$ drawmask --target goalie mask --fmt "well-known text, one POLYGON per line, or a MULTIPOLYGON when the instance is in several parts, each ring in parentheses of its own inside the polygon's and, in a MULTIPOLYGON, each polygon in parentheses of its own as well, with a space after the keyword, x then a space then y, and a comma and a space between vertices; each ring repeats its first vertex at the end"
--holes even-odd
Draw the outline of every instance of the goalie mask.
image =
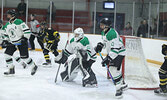
POLYGON ((80 28, 76 28, 74 31, 74 40, 77 41, 81 39, 82 37, 83 39, 84 33, 83 29, 79 27, 80 28))

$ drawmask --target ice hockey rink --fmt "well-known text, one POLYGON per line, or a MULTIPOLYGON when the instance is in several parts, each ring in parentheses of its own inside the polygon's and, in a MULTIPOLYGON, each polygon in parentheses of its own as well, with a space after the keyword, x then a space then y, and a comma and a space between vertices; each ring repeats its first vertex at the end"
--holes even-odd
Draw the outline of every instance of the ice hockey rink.
MULTIPOLYGON (((92 67, 97 77, 98 83, 98 87, 96 88, 88 88, 82 87, 81 83, 82 75, 79 73, 77 78, 72 82, 62 82, 59 75, 57 83, 54 83, 55 76, 59 65, 54 63, 53 59, 54 59, 53 55, 51 53, 52 63, 53 66, 50 68, 45 68, 41 66, 39 66, 37 73, 33 76, 30 75, 31 68, 29 68, 23 69, 21 65, 20 65, 15 62, 14 61, 15 65, 16 74, 12 77, 8 77, 3 75, 3 72, 7 70, 3 53, 3 50, 0 50, 0 57, 1 61, 0 72, 0 100, 116 100, 114 96, 115 92, 115 88, 111 80, 106 79, 106 69, 102 67, 101 66, 101 58, 98 56, 97 60, 92 67)), ((155 95, 153 91, 154 90, 137 90, 127 89, 129 90, 123 92, 123 98, 120 100, 167 100, 167 96, 163 96, 155 95)), ((39 51, 30 51, 30 57, 38 64, 36 65, 40 65, 44 62, 43 53, 39 51)), ((157 65, 149 64, 149 68, 156 79, 158 80, 158 72, 159 66, 157 65)), ((62 64, 61 66, 60 73, 63 69, 63 65, 62 64)), ((18 52, 16 52, 15 55, 18 55, 18 52)))

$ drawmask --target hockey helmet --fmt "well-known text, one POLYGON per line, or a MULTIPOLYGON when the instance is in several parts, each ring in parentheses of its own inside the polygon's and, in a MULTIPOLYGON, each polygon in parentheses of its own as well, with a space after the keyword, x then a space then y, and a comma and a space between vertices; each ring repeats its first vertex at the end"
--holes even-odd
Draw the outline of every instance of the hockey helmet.
POLYGON ((84 33, 83 29, 79 27, 80 28, 76 28, 74 31, 74 37, 75 41, 77 41, 82 38, 83 38, 84 34, 84 33))
POLYGON ((46 21, 42 21, 40 24, 41 28, 43 29, 47 28, 47 24, 46 21))
POLYGON ((39 24, 45 26, 48 24, 44 21, 43 21, 39 24))
POLYGON ((104 18, 100 20, 100 23, 105 25, 106 26, 110 27, 112 23, 110 19, 109 21, 109 18, 104 18))
POLYGON ((9 13, 12 17, 16 17, 16 13, 15 9, 9 9, 7 12, 8 15, 9 13))

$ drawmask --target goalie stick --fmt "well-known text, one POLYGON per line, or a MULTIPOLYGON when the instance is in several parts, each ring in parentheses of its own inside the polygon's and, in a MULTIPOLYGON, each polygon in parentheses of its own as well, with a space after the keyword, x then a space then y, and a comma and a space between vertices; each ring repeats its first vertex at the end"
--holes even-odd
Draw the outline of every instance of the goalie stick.
MULTIPOLYGON (((109 75, 111 78, 113 83, 115 84, 115 82, 113 78, 111 73, 110 73, 109 69, 105 63, 105 66, 109 75)), ((102 60, 103 60, 102 54, 99 52, 99 54, 102 60)))
MULTIPOLYGON (((59 64, 57 72, 56 71, 55 83, 57 82, 57 79, 60 68, 61 64, 59 64)), ((65 47, 66 49, 68 42, 69 44, 69 32, 68 34, 68 39, 66 43, 65 47)))

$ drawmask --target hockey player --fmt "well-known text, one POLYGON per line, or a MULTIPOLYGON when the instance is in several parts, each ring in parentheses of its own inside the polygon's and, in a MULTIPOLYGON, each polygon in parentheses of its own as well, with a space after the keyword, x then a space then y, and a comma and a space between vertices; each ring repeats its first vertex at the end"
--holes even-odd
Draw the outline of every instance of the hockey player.
MULTIPOLYGON (((123 43, 118 34, 117 31, 112 28, 111 27, 111 21, 107 18, 103 18, 100 22, 100 28, 103 30, 101 34, 102 36, 103 43, 101 42, 99 42, 95 48, 96 53, 101 52, 102 48, 105 48, 107 52, 107 56, 103 59, 102 64, 102 66, 109 65, 110 72, 111 72, 113 77, 116 88, 116 92, 115 96, 119 98, 120 97, 122 97, 122 90, 121 86, 123 78, 122 80, 122 74, 120 69, 121 69, 122 60, 124 59, 125 55, 125 49, 123 43)), ((127 85, 126 86, 127 88, 127 85)))
POLYGON ((163 44, 162 47, 162 54, 165 55, 164 59, 165 59, 159 70, 159 74, 160 84, 159 85, 160 89, 154 90, 154 93, 159 94, 166 94, 167 96, 167 45, 165 44, 163 44))
MULTIPOLYGON (((6 48, 8 45, 9 44, 10 45, 12 43, 8 44, 10 43, 6 44, 5 45, 6 42, 4 41, 8 41, 6 39, 8 38, 4 38, 8 36, 5 36, 5 32, 6 31, 2 30, 3 24, 2 20, 0 20, 0 43, 2 47, 2 48, 6 48)), ((23 66, 23 68, 26 68, 27 66, 21 59, 20 57, 14 57, 17 62, 23 66)))
POLYGON ((59 54, 57 50, 58 43, 60 40, 60 36, 58 32, 58 31, 55 30, 51 28, 47 28, 47 26, 46 22, 41 22, 41 25, 40 38, 41 39, 44 44, 45 42, 45 49, 44 47, 43 52, 46 62, 42 64, 45 66, 47 65, 51 65, 51 61, 50 59, 49 52, 52 52, 53 53, 55 57, 59 54))
POLYGON ((76 56, 76 57, 72 59, 68 62, 65 65, 65 72, 64 70, 61 74, 61 77, 63 81, 73 81, 77 75, 77 74, 80 69, 82 73, 84 77, 83 76, 82 83, 83 87, 88 86, 97 86, 97 82, 96 77, 92 69, 91 68, 92 65, 95 61, 96 57, 96 53, 92 46, 91 45, 87 37, 85 35, 84 37, 84 32, 82 28, 76 28, 74 31, 74 38, 71 39, 70 42, 64 50, 62 50, 62 53, 58 55, 55 59, 55 62, 60 64, 64 64, 67 60, 70 55, 75 54, 76 56))
POLYGON ((39 22, 35 19, 35 15, 33 14, 30 15, 31 21, 30 20, 31 29, 32 33, 29 40, 30 41, 31 49, 29 50, 35 50, 34 40, 36 36, 37 38, 37 40, 39 44, 41 47, 41 49, 44 49, 43 43, 41 42, 38 36, 39 36, 40 26, 39 22))
POLYGON ((38 67, 35 64, 31 58, 29 58, 28 48, 28 44, 27 41, 29 38, 31 32, 30 31, 30 30, 26 24, 21 20, 16 18, 16 13, 14 9, 11 9, 7 11, 7 19, 9 20, 3 28, 3 29, 8 37, 9 39, 9 41, 6 41, 6 44, 11 44, 7 46, 5 52, 5 57, 7 65, 9 69, 9 71, 3 73, 6 75, 16 74, 15 73, 15 65, 14 67, 12 58, 13 54, 17 49, 18 47, 18 51, 19 49, 21 59, 23 59, 27 64, 28 65, 32 67, 31 74, 32 75, 34 75, 36 72, 38 67))

